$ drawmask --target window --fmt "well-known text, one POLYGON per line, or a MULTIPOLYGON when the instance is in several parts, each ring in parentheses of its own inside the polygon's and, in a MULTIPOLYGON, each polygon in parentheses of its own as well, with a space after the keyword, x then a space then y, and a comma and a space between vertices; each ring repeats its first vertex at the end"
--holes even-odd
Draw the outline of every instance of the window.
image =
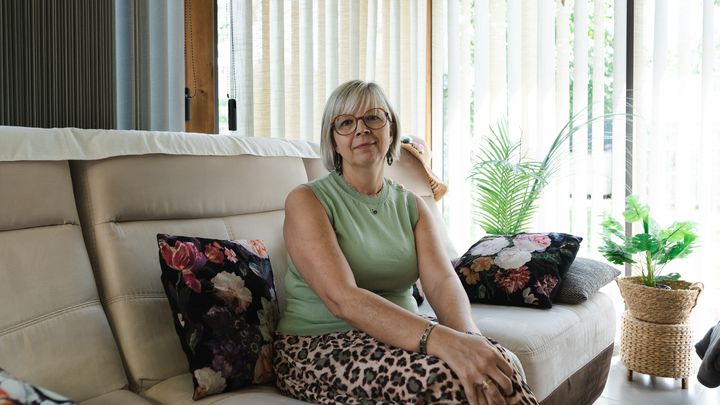
POLYGON ((664 225, 677 220, 697 220, 702 246, 688 259, 669 264, 667 271, 679 271, 689 280, 702 280, 709 289, 720 290, 720 272, 714 270, 712 250, 720 241, 720 162, 718 149, 720 84, 720 0, 669 2, 634 0, 630 11, 625 0, 457 0, 428 2, 389 0, 310 0, 274 2, 257 0, 250 2, 219 2, 219 59, 221 131, 227 131, 226 94, 237 98, 239 134, 319 140, 320 114, 329 91, 345 80, 356 78, 379 81, 400 113, 402 133, 424 137, 426 111, 430 111, 434 170, 448 182, 451 191, 443 201, 443 211, 453 242, 461 251, 483 233, 467 219, 472 216, 471 188, 466 178, 475 145, 487 135, 488 128, 502 118, 508 119, 512 137, 522 140, 526 157, 542 158, 551 140, 572 114, 585 110, 588 118, 626 111, 626 76, 632 68, 634 117, 630 144, 624 118, 599 120, 577 135, 568 144, 561 168, 545 192, 532 229, 564 231, 585 237, 580 255, 600 258, 597 251, 600 216, 606 209, 618 217, 623 209, 626 186, 650 203, 654 217, 664 225), (426 51, 431 51, 431 107, 425 106, 426 51), (633 14, 632 60, 627 60, 627 15, 633 14), (425 40, 429 28, 433 37, 430 43, 425 40))

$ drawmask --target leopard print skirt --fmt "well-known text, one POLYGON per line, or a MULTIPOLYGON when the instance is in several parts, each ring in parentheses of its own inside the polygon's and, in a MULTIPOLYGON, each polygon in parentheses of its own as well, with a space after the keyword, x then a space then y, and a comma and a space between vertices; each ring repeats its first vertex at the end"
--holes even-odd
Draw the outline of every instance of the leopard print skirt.
MULTIPOLYGON (((325 404, 467 404, 465 393, 457 375, 438 357, 408 351, 387 345, 360 331, 350 331, 314 336, 278 336, 274 344, 274 364, 278 388, 286 395, 308 402, 325 404)), ((527 384, 517 370, 513 369, 512 382, 514 393, 506 398, 507 405, 538 403, 527 384)), ((500 352, 506 360, 510 361, 507 350, 491 339, 487 338, 500 352)))

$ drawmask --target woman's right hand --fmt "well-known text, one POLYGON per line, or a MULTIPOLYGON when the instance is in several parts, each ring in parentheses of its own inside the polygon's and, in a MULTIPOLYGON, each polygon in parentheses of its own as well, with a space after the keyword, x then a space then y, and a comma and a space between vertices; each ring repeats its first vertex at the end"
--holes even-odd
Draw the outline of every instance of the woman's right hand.
POLYGON ((513 371, 512 366, 486 338, 480 335, 473 335, 462 333, 446 327, 438 325, 428 338, 428 353, 436 356, 445 361, 448 365, 459 377, 470 405, 506 405, 505 396, 511 395, 513 391, 511 378, 513 371))

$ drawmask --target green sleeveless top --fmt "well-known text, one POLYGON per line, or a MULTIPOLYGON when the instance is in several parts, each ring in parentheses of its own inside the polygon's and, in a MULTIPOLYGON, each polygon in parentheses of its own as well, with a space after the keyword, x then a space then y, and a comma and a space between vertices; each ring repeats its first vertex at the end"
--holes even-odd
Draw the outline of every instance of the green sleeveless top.
MULTIPOLYGON (((334 170, 326 176, 313 181, 308 184, 324 207, 331 224, 336 234, 339 245, 351 268, 358 287, 371 291, 412 312, 418 312, 417 304, 412 295, 412 285, 418 277, 418 269, 415 245, 414 230, 418 217, 415 197, 412 193, 386 179, 379 194, 372 196, 363 195, 352 189, 334 170)), ((285 278, 287 307, 278 324, 278 332, 287 335, 316 335, 353 330, 352 326, 334 316, 307 284, 288 257, 289 268, 285 278)))

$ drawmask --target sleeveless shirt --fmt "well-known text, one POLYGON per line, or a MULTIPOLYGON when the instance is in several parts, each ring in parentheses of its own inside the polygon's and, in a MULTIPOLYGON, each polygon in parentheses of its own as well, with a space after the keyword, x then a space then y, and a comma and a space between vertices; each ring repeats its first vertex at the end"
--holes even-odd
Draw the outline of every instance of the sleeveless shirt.
MULTIPOLYGON (((381 191, 377 195, 369 196, 354 191, 337 172, 333 172, 308 184, 323 206, 334 230, 340 247, 349 264, 358 287, 371 291, 412 312, 418 313, 417 304, 412 295, 412 285, 418 277, 418 271, 414 232, 418 217, 415 196, 406 189, 384 178, 381 191)), ((303 279, 288 256, 288 271, 284 279, 287 299, 287 307, 278 324, 278 332, 287 335, 301 335, 306 336, 353 330, 351 325, 335 317, 303 279)))

